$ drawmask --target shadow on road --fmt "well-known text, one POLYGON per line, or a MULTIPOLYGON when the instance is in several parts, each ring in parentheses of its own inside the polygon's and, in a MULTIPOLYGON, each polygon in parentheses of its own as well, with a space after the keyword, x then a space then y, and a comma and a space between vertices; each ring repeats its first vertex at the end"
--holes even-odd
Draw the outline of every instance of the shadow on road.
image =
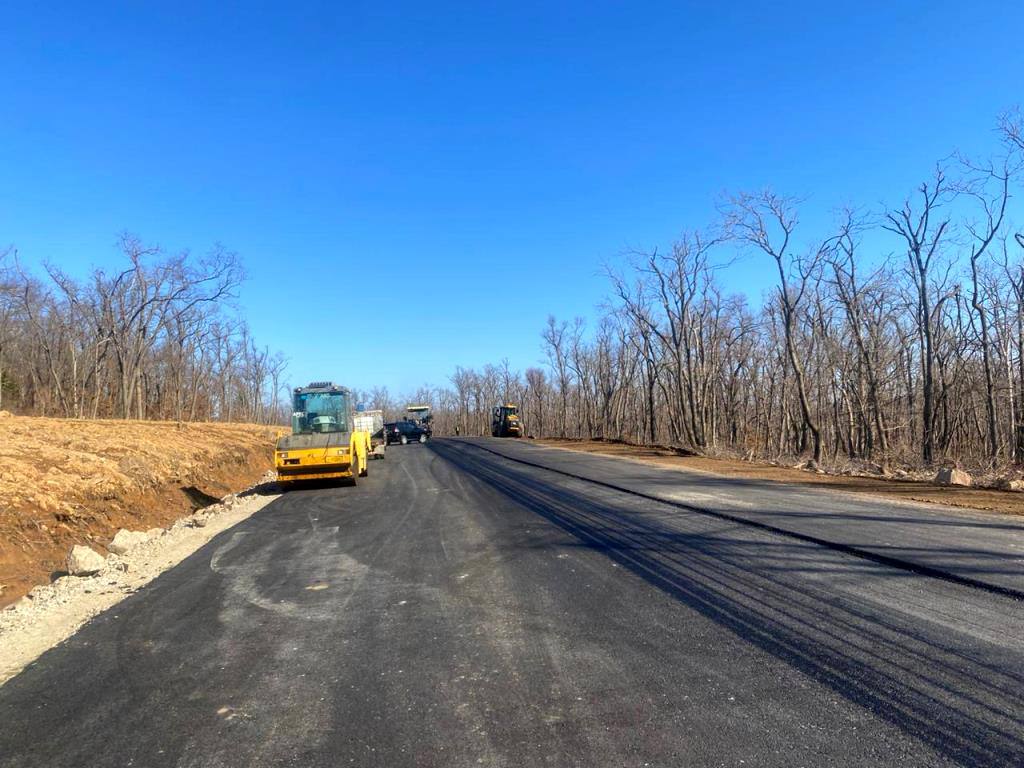
MULTIPOLYGON (((1019 764, 1024 748, 1020 716, 1024 709, 1024 681, 1019 656, 965 635, 952 636, 941 627, 847 592, 831 592, 827 580, 801 578, 801 573, 856 573, 863 582, 903 579, 921 581, 919 577, 841 555, 814 544, 767 535, 750 536, 741 526, 706 520, 701 532, 680 531, 636 510, 656 508, 656 503, 625 497, 619 502, 607 491, 586 494, 572 490, 578 484, 504 461, 467 445, 438 442, 432 447, 440 456, 575 537, 580 546, 599 551, 690 608, 919 739, 956 762, 969 766, 1019 764)), ((1019 603, 1006 599, 1007 610, 1019 611, 1019 603)), ((676 512, 684 522, 688 514, 676 512)))

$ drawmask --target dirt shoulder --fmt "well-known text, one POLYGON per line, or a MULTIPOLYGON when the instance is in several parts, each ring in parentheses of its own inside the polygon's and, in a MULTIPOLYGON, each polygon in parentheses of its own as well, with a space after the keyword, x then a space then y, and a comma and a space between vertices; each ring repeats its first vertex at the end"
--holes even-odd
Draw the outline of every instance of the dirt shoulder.
POLYGON ((74 544, 88 545, 103 554, 115 533, 122 528, 139 531, 169 527, 175 520, 218 501, 223 495, 252 486, 271 466, 276 429, 246 424, 180 424, 172 422, 94 421, 0 416, 0 608, 27 594, 34 586, 49 583, 63 573, 66 555, 74 544))
POLYGON ((812 471, 728 459, 697 456, 680 456, 670 450, 596 441, 542 439, 537 442, 545 446, 618 457, 671 468, 711 473, 722 476, 750 479, 790 485, 795 484, 857 494, 863 494, 905 502, 922 502, 1005 514, 1024 515, 1024 493, 984 488, 949 487, 923 481, 858 475, 818 474, 812 471))

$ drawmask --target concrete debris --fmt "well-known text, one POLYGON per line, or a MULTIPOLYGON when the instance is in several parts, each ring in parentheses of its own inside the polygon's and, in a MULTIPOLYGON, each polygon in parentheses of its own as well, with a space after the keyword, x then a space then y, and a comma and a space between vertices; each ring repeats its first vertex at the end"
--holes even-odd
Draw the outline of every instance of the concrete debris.
POLYGON ((119 555, 124 555, 135 547, 147 541, 149 537, 147 533, 136 531, 130 531, 126 529, 120 529, 107 547, 110 552, 119 555))
POLYGON ((939 470, 935 478, 937 484, 952 486, 963 486, 967 487, 972 486, 973 482, 969 473, 957 468, 944 468, 939 470))
POLYGON ((66 559, 68 573, 75 576, 89 576, 97 573, 105 567, 106 561, 103 556, 86 546, 77 545, 72 548, 66 559))

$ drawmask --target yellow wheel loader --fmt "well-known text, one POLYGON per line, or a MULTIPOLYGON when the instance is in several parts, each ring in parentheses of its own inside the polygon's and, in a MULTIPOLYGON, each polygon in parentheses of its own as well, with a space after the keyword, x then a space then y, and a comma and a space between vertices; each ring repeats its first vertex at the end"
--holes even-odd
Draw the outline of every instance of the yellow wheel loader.
POLYGON ((279 438, 274 455, 278 483, 286 489, 301 481, 347 479, 354 485, 358 478, 367 476, 368 458, 372 450, 369 432, 359 429, 355 423, 350 391, 330 382, 313 382, 309 386, 295 388, 293 397, 292 434, 279 438))
POLYGON ((518 408, 510 403, 493 408, 491 431, 493 437, 510 437, 521 438, 524 433, 523 426, 518 413, 518 408))

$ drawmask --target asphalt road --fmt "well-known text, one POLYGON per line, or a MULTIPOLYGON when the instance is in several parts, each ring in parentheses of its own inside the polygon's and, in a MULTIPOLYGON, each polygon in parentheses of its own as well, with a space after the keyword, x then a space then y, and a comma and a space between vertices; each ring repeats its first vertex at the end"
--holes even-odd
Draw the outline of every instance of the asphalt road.
POLYGON ((735 484, 701 487, 701 478, 505 441, 437 440, 393 449, 357 487, 295 490, 235 527, 86 627, 0 688, 0 766, 816 766, 820 765, 983 766, 1024 765, 1024 602, 985 587, 1018 588, 1019 554, 1003 540, 1018 532, 980 527, 998 520, 921 512, 936 525, 916 524, 910 507, 870 509, 840 495, 735 484), (671 504, 578 479, 570 473, 669 499, 671 504), (876 540, 881 534, 914 537, 914 545, 876 540), (881 559, 874 557, 879 546, 900 547, 881 559))

